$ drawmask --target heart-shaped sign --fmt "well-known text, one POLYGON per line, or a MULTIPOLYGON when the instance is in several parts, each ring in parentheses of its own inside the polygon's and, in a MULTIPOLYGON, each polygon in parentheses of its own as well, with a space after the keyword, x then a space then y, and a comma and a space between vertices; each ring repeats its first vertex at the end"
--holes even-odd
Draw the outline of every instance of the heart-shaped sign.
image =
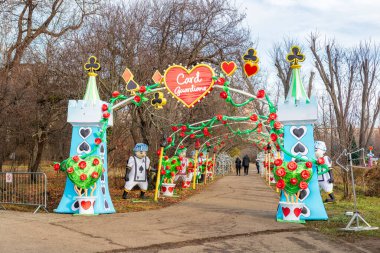
POLYGON ((295 208, 294 211, 295 216, 298 217, 299 217, 302 211, 302 208, 295 208))
POLYGON ((86 128, 82 127, 79 129, 79 133, 82 138, 85 139, 92 133, 92 129, 90 128, 86 128))
POLYGON ((283 214, 285 217, 289 215, 290 213, 290 209, 287 207, 282 207, 283 214))
POLYGON ((214 73, 213 69, 209 66, 205 64, 200 64, 195 66, 191 70, 187 70, 187 69, 179 65, 174 65, 170 67, 165 71, 164 78, 164 82, 167 89, 175 98, 189 108, 194 106, 194 104, 198 102, 210 92, 214 83, 213 77, 214 73))
POLYGON ((166 192, 167 188, 164 186, 162 186, 161 190, 162 188, 162 192, 166 192))
POLYGON ((61 163, 61 170, 65 171, 69 179, 78 187, 83 189, 87 189, 94 185, 94 183, 98 181, 99 177, 103 174, 103 166, 102 159, 97 156, 89 156, 84 159, 79 158, 78 156, 74 156, 67 159, 61 163))
POLYGON ((232 74, 236 71, 237 67, 235 63, 236 62, 230 61, 231 62, 223 61, 221 64, 221 68, 224 73, 228 76, 234 75, 232 74))
POLYGON ((174 187, 169 187, 168 190, 171 194, 172 191, 173 193, 174 187))
POLYGON ((250 62, 246 62, 244 65, 244 71, 248 78, 249 77, 250 77, 258 73, 259 69, 259 68, 258 64, 250 62))
POLYGON ((81 201, 81 206, 84 210, 88 210, 91 206, 91 201, 81 201))
POLYGON ((298 127, 292 126, 290 129, 291 134, 299 140, 306 134, 307 130, 308 129, 304 126, 298 127))

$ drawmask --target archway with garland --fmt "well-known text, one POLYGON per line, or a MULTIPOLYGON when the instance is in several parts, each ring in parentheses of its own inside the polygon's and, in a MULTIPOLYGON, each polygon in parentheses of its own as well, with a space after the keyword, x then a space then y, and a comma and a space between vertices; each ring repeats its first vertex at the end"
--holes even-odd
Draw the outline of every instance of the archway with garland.
MULTIPOLYGON (((183 144, 185 140, 193 140, 194 155, 187 164, 186 172, 192 174, 192 188, 195 190, 197 175, 203 175, 204 184, 213 178, 216 160, 222 149, 224 139, 238 139, 242 142, 254 143, 264 154, 263 166, 267 183, 275 182, 277 190, 281 192, 280 203, 277 213, 277 221, 327 220, 327 215, 323 205, 318 186, 317 175, 326 172, 328 168, 323 159, 315 159, 314 152, 313 124, 316 120, 318 107, 315 98, 307 96, 300 77, 300 62, 304 61, 305 57, 297 46, 293 46, 286 57, 292 69, 290 91, 286 99, 275 106, 263 89, 254 94, 230 87, 231 78, 238 67, 233 61, 220 63, 220 75, 215 74, 215 70, 207 64, 198 64, 189 70, 180 65, 171 65, 163 75, 157 70, 152 77, 154 84, 140 87, 134 80, 132 73, 127 67, 123 74, 127 90, 134 95, 128 96, 116 91, 112 93, 112 97, 108 103, 100 100, 96 83, 96 71, 100 70, 100 65, 93 55, 84 66, 89 76, 84 100, 70 100, 68 107, 68 122, 72 124, 73 128, 70 152, 70 157, 63 161, 54 165, 55 169, 64 171, 67 175, 65 190, 60 203, 55 212, 62 213, 77 213, 82 206, 81 197, 93 198, 91 203, 94 214, 115 213, 108 189, 107 144, 107 128, 113 125, 113 111, 129 104, 133 104, 138 107, 148 102, 156 109, 161 109, 167 104, 163 91, 166 91, 186 107, 192 108, 206 96, 219 88, 221 97, 229 106, 243 107, 255 101, 264 104, 268 107, 268 115, 261 115, 257 112, 241 116, 225 115, 217 114, 209 119, 197 122, 183 122, 172 125, 172 132, 162 136, 161 147, 157 152, 159 159, 155 196, 156 202, 163 184, 174 181, 175 176, 182 168, 178 151, 185 148, 183 144), (247 98, 245 101, 238 103, 233 99, 231 93, 237 93, 247 98), (213 136, 213 130, 221 127, 225 131, 219 135, 213 136), (168 157, 165 153, 175 148, 174 156, 168 157), (200 160, 199 153, 207 153, 206 157, 200 160), (234 128, 234 126, 248 126, 242 130, 234 128)), ((254 76, 259 71, 258 60, 255 49, 251 48, 243 55, 244 64, 243 69, 248 78, 254 76)))

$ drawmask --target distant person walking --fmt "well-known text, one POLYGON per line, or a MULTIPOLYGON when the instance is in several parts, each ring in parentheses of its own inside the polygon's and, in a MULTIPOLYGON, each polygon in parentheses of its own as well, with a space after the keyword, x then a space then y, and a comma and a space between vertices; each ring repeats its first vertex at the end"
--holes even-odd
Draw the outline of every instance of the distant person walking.
POLYGON ((259 159, 256 159, 256 164, 257 172, 259 175, 260 171, 260 163, 259 159))
POLYGON ((250 160, 248 156, 249 155, 245 155, 243 158, 243 160, 242 164, 244 168, 244 175, 248 175, 248 172, 250 160))
POLYGON ((240 176, 240 174, 241 166, 242 162, 238 156, 235 161, 236 171, 236 175, 239 176, 240 176))

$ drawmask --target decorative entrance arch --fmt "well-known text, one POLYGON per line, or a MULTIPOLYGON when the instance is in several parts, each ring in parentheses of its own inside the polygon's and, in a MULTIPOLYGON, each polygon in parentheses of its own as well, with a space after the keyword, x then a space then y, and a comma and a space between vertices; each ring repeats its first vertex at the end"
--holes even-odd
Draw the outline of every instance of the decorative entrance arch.
MULTIPOLYGON (((262 148, 269 146, 280 150, 285 154, 284 161, 274 161, 276 172, 285 165, 289 168, 288 175, 294 172, 298 181, 293 180, 287 181, 288 177, 279 173, 277 186, 283 193, 297 191, 297 201, 303 202, 306 206, 307 213, 297 215, 304 219, 328 219, 319 192, 316 178, 319 170, 323 170, 327 167, 322 162, 315 159, 313 151, 313 123, 316 119, 317 106, 314 98, 308 98, 301 82, 298 63, 305 59, 297 47, 293 47, 291 53, 286 57, 291 64, 292 71, 291 88, 287 98, 279 105, 277 110, 264 90, 260 90, 255 95, 230 87, 228 78, 236 69, 236 64, 232 62, 223 62, 220 69, 225 75, 216 76, 213 69, 208 65, 204 64, 196 65, 190 71, 179 65, 174 65, 168 68, 163 76, 157 70, 152 79, 155 83, 148 86, 140 86, 134 81, 132 72, 128 69, 123 73, 123 77, 127 84, 127 89, 134 95, 128 97, 115 91, 109 103, 100 100, 96 84, 96 72, 100 67, 95 57, 90 57, 84 68, 89 71, 89 79, 83 100, 69 101, 68 120, 73 126, 72 142, 69 158, 60 164, 60 168, 68 173, 68 162, 78 162, 74 159, 77 155, 83 161, 88 158, 100 157, 104 170, 97 183, 101 186, 93 189, 93 195, 97 198, 94 205, 95 213, 115 213, 108 191, 106 129, 113 124, 112 111, 118 108, 132 103, 137 106, 141 106, 145 102, 150 101, 151 105, 158 109, 167 104, 162 91, 166 90, 189 108, 193 107, 215 88, 221 89, 220 97, 233 107, 242 107, 255 100, 268 105, 269 116, 259 115, 254 113, 245 117, 235 117, 218 115, 208 120, 190 124, 181 124, 172 126, 174 132, 168 141, 169 145, 163 144, 160 153, 160 165, 165 151, 175 145, 176 136, 178 132, 182 142, 186 137, 195 138, 208 137, 212 128, 218 126, 213 124, 220 122, 224 125, 235 135, 248 134, 256 132, 263 138, 258 145, 262 148), (228 121, 242 122, 248 120, 255 123, 255 128, 241 131, 232 129, 228 121), (300 176, 290 160, 297 160, 305 171, 313 165, 312 172, 308 177, 300 176), (249 97, 246 101, 237 104, 232 98, 231 91, 249 97), (310 192, 303 197, 301 189, 308 188, 308 181, 310 192), (152 98, 148 98, 148 94, 153 94, 152 98), (166 87, 160 87, 163 82, 166 87)), ((69 176, 61 203, 55 211, 62 213, 75 213, 78 206, 73 198, 82 192, 75 190, 73 179, 69 176)), ((249 49, 243 57, 244 61, 244 71, 248 78, 258 72, 258 58, 254 49, 249 49)), ((281 221, 286 215, 284 209, 279 208, 277 218, 281 221)), ((282 194, 281 200, 289 200, 287 194, 282 194)), ((267 166, 272 171, 270 162, 267 166)), ((195 155, 195 164, 198 159, 195 155)))

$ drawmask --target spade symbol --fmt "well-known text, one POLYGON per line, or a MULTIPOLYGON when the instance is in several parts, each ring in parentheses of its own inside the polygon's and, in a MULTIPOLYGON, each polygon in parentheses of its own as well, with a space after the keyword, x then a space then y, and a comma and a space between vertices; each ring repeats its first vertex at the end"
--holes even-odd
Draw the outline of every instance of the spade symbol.
POLYGON ((109 208, 109 204, 108 204, 107 200, 104 201, 105 209, 108 209, 109 208))
POLYGON ((101 145, 100 148, 100 153, 103 154, 105 150, 103 145, 101 145))
POLYGON ((137 89, 138 89, 138 85, 133 79, 131 80, 127 83, 126 89, 129 91, 133 91, 137 89))
POLYGON ((142 173, 144 169, 141 165, 139 168, 139 172, 142 173))
POLYGON ((305 148, 303 144, 299 143, 294 147, 294 152, 297 153, 301 153, 305 152, 305 148))
POLYGON ((78 209, 79 207, 79 202, 77 201, 75 201, 74 206, 75 209, 78 209))
POLYGON ((101 192, 102 190, 103 195, 105 195, 105 187, 101 187, 101 192))
POLYGON ((88 143, 86 142, 82 142, 78 147, 78 153, 83 153, 81 152, 88 153, 90 152, 90 147, 88 143))

